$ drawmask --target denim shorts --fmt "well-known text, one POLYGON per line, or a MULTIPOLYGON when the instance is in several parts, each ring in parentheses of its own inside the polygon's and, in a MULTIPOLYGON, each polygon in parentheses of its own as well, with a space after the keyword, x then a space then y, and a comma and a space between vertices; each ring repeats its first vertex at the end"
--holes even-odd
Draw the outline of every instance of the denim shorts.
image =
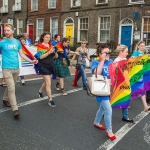
POLYGON ((54 67, 50 65, 48 66, 41 65, 41 67, 39 64, 39 73, 42 75, 50 75, 54 74, 54 67))

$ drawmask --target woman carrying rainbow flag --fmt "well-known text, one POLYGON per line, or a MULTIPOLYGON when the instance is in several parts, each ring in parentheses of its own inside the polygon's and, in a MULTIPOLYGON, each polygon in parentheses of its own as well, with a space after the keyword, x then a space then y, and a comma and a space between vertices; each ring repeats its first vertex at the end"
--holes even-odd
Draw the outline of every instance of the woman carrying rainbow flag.
POLYGON ((54 61, 53 57, 57 58, 58 56, 57 52, 54 51, 54 47, 50 44, 50 33, 46 32, 42 33, 44 34, 41 34, 40 38, 40 42, 37 46, 37 54, 36 52, 35 56, 38 60, 39 74, 41 74, 43 76, 44 82, 41 87, 38 91, 37 93, 41 99, 42 97, 43 99, 43 95, 42 93, 45 88, 46 88, 46 92, 48 96, 49 100, 48 104, 52 107, 54 107, 56 106, 53 100, 52 101, 51 90, 51 77, 53 73, 54 75, 54 61))

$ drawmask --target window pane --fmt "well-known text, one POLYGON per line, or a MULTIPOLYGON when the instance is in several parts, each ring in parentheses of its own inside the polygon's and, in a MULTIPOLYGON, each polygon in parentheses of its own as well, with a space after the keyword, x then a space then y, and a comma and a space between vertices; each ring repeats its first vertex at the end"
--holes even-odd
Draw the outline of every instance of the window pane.
POLYGON ((75 6, 80 6, 81 4, 81 0, 72 0, 72 4, 75 8, 75 6))
POLYGON ((106 0, 98 0, 98 3, 105 3, 106 0))
POLYGON ((80 31, 80 42, 83 38, 87 39, 87 30, 82 30, 84 31, 80 31))
POLYGON ((56 0, 49 0, 49 8, 56 8, 56 0))
POLYGON ((57 34, 58 34, 58 18, 52 18, 51 21, 51 37, 54 38, 54 35, 57 34))
POLYGON ((37 22, 37 36, 40 37, 40 36, 43 32, 44 24, 44 20, 42 19, 38 19, 37 22))
POLYGON ((101 30, 100 33, 100 41, 107 42, 105 41, 109 40, 109 30, 101 30))

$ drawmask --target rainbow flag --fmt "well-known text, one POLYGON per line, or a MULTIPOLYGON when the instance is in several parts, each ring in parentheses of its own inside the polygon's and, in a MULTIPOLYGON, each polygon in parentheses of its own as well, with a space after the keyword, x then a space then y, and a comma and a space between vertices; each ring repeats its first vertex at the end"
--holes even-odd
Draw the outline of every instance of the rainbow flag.
POLYGON ((57 50, 57 52, 64 52, 64 48, 62 43, 60 42, 55 45, 55 46, 57 50))
POLYGON ((39 59, 42 55, 46 53, 54 47, 50 44, 49 43, 49 47, 47 47, 45 46, 41 43, 37 45, 37 53, 33 56, 35 56, 35 58, 39 59))
POLYGON ((110 98, 110 102, 113 109, 116 108, 126 108, 128 107, 130 102, 131 90, 129 80, 128 72, 125 67, 124 64, 126 64, 127 60, 122 60, 124 61, 121 61, 117 63, 113 63, 109 65, 109 68, 111 80, 113 84, 112 87, 113 90, 111 95, 110 98), (115 71, 114 69, 115 67, 115 71))
POLYGON ((24 45, 24 44, 21 43, 22 47, 22 50, 25 55, 32 60, 36 60, 36 59, 33 55, 24 45))
POLYGON ((130 58, 127 60, 121 61, 116 64, 110 64, 109 68, 110 76, 111 80, 113 84, 113 90, 110 101, 112 108, 127 108, 127 107, 129 104, 130 100, 140 97, 143 95, 145 95, 146 91, 150 90, 150 57, 147 55, 143 55, 145 56, 141 56, 134 58, 130 58))

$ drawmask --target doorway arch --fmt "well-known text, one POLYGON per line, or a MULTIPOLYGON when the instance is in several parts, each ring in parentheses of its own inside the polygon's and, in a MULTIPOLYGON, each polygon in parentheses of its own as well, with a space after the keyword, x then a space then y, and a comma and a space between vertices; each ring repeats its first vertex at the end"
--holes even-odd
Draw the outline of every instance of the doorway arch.
POLYGON ((120 22, 119 33, 119 44, 121 44, 126 45, 129 49, 129 51, 133 42, 133 29, 134 31, 133 26, 134 28, 133 21, 129 18, 125 18, 120 22))
POLYGON ((74 42, 74 20, 70 17, 69 17, 65 19, 64 22, 64 31, 63 36, 69 39, 70 43, 70 46, 73 46, 74 42))

